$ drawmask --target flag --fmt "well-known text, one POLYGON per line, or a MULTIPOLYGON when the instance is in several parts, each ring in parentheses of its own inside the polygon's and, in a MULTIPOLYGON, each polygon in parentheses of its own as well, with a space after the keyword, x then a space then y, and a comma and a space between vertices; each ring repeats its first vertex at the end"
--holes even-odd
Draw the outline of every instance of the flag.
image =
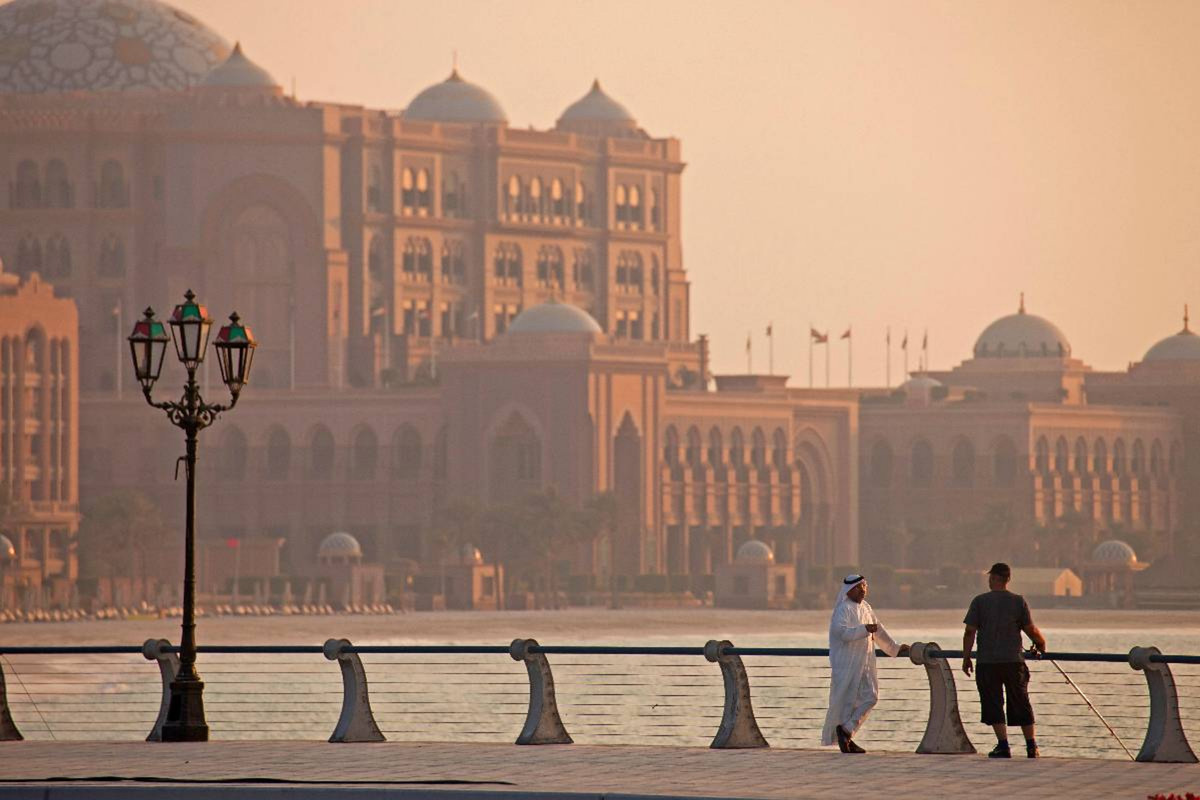
POLYGON ((751 338, 748 333, 746 340, 745 349, 748 354, 751 350, 751 338))
POLYGON ((886 331, 886 335, 885 340, 886 344, 890 346, 891 342, 890 330, 890 326, 886 331))
POLYGON ((900 347, 903 350, 907 351, 908 340, 908 336, 907 331, 902 340, 900 347))
POLYGON ((923 350, 927 350, 928 346, 928 334, 926 330, 923 336, 922 347, 923 350))
POLYGON ((818 344, 823 344, 828 342, 828 333, 823 334, 814 328, 810 328, 810 335, 813 341, 818 344))
POLYGON ((852 339, 852 331, 851 327, 848 327, 845 332, 841 335, 840 339, 852 339))
POLYGON ((766 337, 773 337, 773 323, 769 322, 766 328, 766 337))

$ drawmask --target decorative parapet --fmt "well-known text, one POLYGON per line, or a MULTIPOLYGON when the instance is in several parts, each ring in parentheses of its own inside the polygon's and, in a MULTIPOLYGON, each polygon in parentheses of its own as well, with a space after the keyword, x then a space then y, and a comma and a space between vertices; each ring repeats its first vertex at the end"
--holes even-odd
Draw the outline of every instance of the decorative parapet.
POLYGON ((1186 736, 1180 716, 1177 689, 1169 664, 1150 660, 1154 656, 1161 656, 1161 651, 1156 647, 1133 647, 1129 654, 1129 663, 1132 669, 1142 671, 1145 675, 1150 696, 1150 715, 1144 742, 1137 756, 1137 761, 1144 762, 1179 763, 1197 763, 1197 757, 1192 750, 1186 736))
POLYGON ((569 744, 574 742, 562 722, 557 706, 552 672, 545 654, 530 651, 539 644, 533 639, 516 639, 510 644, 509 654, 516 661, 525 662, 530 688, 529 706, 525 723, 516 741, 517 745, 569 744))
POLYGON ((964 728, 959 711, 956 687, 953 671, 936 642, 911 644, 909 656, 912 663, 925 666, 930 692, 929 716, 924 736, 915 751, 922 754, 972 754, 976 751, 964 728))
POLYGON ((734 646, 727 640, 709 640, 704 647, 704 655, 708 661, 718 663, 721 669, 724 687, 724 706, 722 720, 710 748, 749 748, 770 747, 757 724, 752 707, 750 686, 747 673, 740 656, 726 652, 734 646))
POLYGON ((340 717, 328 742, 377 742, 386 740, 374 720, 369 698, 367 678, 359 654, 347 650, 353 646, 349 639, 328 639, 323 645, 323 653, 328 660, 336 660, 340 667, 343 683, 343 701, 340 717))
POLYGON ((143 645, 142 654, 148 660, 156 660, 160 671, 162 690, 160 707, 156 721, 151 731, 146 737, 146 741, 162 742, 162 729, 167 717, 170 701, 170 685, 177 675, 179 668, 179 658, 176 652, 168 652, 171 647, 170 642, 165 639, 147 639, 143 645))

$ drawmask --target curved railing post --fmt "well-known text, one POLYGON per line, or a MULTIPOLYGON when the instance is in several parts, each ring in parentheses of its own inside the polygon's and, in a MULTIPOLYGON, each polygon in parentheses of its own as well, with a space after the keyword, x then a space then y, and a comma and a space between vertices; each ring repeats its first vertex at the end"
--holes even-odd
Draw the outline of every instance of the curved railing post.
POLYGON ((530 651, 539 644, 533 639, 518 639, 511 642, 509 654, 516 661, 523 661, 526 667, 530 686, 529 706, 525 723, 516 741, 518 745, 569 744, 574 743, 562 722, 557 706, 553 677, 549 663, 544 654, 530 651))
POLYGON ((160 671, 162 686, 162 694, 159 711, 154 725, 150 733, 146 736, 146 741, 158 742, 162 741, 162 727, 167 717, 170 701, 170 684, 174 680, 179 668, 179 658, 176 652, 166 652, 171 646, 169 641, 165 639, 147 639, 142 648, 142 654, 148 660, 156 660, 160 671))
POLYGON ((386 740, 374 719, 369 699, 368 686, 364 668, 358 653, 347 651, 352 645, 349 639, 328 639, 323 646, 323 653, 328 660, 336 660, 340 667, 343 684, 343 700, 340 717, 328 742, 377 742, 386 740))
POLYGON ((721 669, 724 687, 724 706, 722 720, 710 748, 749 748, 770 747, 760 731, 753 712, 749 679, 740 656, 725 652, 734 646, 727 640, 709 640, 704 647, 704 655, 708 661, 718 663, 721 669))
POLYGON ((1142 671, 1146 679, 1150 696, 1150 712, 1145 739, 1136 759, 1141 762, 1196 763, 1197 759, 1188 742, 1180 717, 1176 685, 1169 664, 1151 661, 1151 656, 1162 655, 1158 647, 1133 647, 1128 655, 1131 668, 1142 671))
POLYGON ((23 737, 12 718, 7 701, 6 687, 3 666, 0 662, 0 741, 22 741, 23 737))
POLYGON ((939 644, 932 642, 928 643, 916 642, 910 646, 909 656, 912 663, 925 666, 930 692, 929 717, 924 735, 915 752, 923 754, 972 754, 976 751, 965 730, 960 715, 954 674, 946 658, 941 655, 939 644))

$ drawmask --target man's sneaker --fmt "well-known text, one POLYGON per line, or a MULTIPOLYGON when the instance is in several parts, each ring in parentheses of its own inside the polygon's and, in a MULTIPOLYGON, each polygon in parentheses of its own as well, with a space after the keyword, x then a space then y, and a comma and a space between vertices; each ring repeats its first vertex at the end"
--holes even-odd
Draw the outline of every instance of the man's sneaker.
POLYGON ((1035 758, 1040 758, 1040 751, 1036 743, 1027 743, 1026 745, 1027 757, 1032 759, 1035 758))
POLYGON ((1010 747, 1007 743, 998 743, 994 749, 988 753, 988 758, 1012 758, 1010 747))

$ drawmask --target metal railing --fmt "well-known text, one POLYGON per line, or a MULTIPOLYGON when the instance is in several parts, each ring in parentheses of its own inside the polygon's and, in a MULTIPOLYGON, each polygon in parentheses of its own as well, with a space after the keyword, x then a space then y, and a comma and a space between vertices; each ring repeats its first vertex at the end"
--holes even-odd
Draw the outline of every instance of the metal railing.
MULTIPOLYGON (((354 645, 346 639, 330 639, 323 645, 221 645, 200 647, 208 720, 215 738, 328 739, 333 742, 449 740, 492 742, 515 736, 517 744, 588 742, 668 743, 730 748, 813 745, 824 718, 829 687, 828 650, 821 648, 738 647, 727 641, 710 641, 703 647, 547 645, 521 638, 508 645, 354 645)), ((1164 655, 1155 648, 1134 647, 1129 654, 1052 652, 1030 663, 1040 736, 1062 754, 1123 758, 1139 740, 1138 761, 1195 762, 1182 717, 1200 718, 1200 656, 1164 655)), ((178 666, 178 647, 154 638, 139 646, 0 647, 0 739, 159 738, 170 685, 178 666)), ((976 752, 962 718, 979 714, 975 691, 959 689, 950 661, 963 653, 917 641, 906 659, 879 659, 881 702, 858 740, 873 748, 947 754, 976 752)))

